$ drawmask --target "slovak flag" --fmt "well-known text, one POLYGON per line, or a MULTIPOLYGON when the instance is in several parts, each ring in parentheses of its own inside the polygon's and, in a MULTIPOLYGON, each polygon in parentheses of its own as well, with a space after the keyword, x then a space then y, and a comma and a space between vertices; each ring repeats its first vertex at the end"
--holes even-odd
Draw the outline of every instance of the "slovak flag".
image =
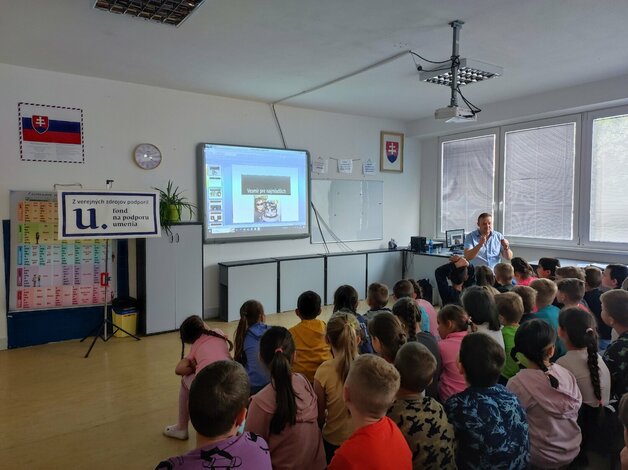
POLYGON ((36 142, 66 144, 81 144, 81 123, 77 122, 51 119, 47 116, 39 115, 33 115, 29 117, 22 117, 22 136, 24 142, 36 142))
POLYGON ((399 143, 397 142, 391 141, 387 141, 386 144, 386 154, 387 158, 390 163, 394 163, 397 159, 399 155, 399 143))

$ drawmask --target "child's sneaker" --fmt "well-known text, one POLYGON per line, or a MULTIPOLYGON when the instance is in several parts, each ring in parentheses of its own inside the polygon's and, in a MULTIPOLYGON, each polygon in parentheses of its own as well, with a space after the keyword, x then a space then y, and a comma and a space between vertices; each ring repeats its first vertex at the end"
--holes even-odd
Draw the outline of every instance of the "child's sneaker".
POLYGON ((187 429, 178 429, 176 425, 171 425, 164 428, 163 434, 169 437, 181 440, 187 440, 189 437, 187 429))

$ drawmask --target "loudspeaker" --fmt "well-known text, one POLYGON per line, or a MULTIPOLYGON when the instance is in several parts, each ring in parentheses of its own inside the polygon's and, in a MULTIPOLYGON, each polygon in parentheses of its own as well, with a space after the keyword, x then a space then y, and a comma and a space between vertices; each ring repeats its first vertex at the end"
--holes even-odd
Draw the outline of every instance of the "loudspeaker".
POLYGON ((416 252, 421 252, 425 251, 426 247, 426 237, 416 236, 412 236, 411 238, 410 247, 411 251, 416 252))

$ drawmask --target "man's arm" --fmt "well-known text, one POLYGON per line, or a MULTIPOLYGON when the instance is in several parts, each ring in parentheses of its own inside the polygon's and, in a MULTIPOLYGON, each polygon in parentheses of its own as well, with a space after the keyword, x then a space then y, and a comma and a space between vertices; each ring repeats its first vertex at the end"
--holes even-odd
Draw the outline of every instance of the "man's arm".
POLYGON ((500 242, 501 244, 501 256, 505 259, 510 261, 513 257, 513 253, 510 247, 508 240, 504 238, 502 238, 500 242))
MULTIPOLYGON (((479 239, 478 244, 472 247, 464 249, 464 257, 467 261, 471 261, 476 257, 480 250, 484 245, 487 239, 483 234, 479 239)), ((469 246, 468 242, 464 245, 469 246)))

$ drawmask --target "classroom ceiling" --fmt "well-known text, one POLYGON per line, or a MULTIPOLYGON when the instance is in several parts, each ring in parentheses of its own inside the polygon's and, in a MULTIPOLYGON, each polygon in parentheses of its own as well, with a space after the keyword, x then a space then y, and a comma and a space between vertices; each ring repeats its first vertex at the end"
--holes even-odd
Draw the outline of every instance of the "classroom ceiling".
MULTIPOLYGON (((466 97, 479 107, 503 100, 628 74, 628 50, 622 37, 628 15, 628 0, 396 0, 385 2, 378 0, 207 0, 179 28, 93 9, 94 0, 0 0, 0 62, 16 65, 270 103, 336 79, 409 49, 433 60, 446 60, 451 53, 452 31, 447 23, 455 19, 465 20, 460 39, 460 55, 504 67, 504 76, 462 88, 466 97)), ((432 115, 435 109, 449 104, 448 88, 420 82, 412 57, 407 54, 360 74, 282 103, 290 105, 329 111, 410 121, 432 115)))

